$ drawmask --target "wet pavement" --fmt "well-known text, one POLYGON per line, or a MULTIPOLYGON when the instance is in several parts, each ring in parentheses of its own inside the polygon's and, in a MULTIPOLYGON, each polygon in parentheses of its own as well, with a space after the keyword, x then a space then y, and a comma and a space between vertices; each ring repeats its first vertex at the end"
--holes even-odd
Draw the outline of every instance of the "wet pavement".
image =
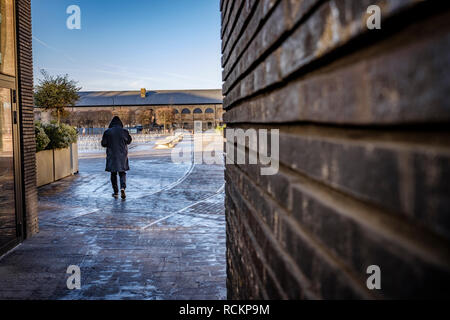
MULTIPOLYGON (((154 150, 150 144, 137 147, 138 152, 131 154, 126 201, 113 199, 108 173, 104 172, 104 159, 93 156, 80 159, 80 174, 39 189, 40 233, 1 258, 0 263, 0 299, 226 299, 226 285, 224 191, 223 164, 208 165, 189 163, 173 164, 168 150, 154 150), (81 271, 81 290, 68 290, 66 283, 69 276, 66 272, 70 265, 79 266, 81 271)), ((182 144, 191 145, 191 139, 185 139, 182 144)))

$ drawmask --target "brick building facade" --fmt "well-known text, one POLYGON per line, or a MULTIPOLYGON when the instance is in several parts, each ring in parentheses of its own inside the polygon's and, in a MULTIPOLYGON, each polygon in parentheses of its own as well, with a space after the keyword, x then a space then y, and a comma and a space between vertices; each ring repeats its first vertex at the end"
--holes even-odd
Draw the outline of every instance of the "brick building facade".
POLYGON ((361 298, 365 299, 450 297, 450 144, 449 133, 450 111, 450 13, 448 3, 443 1, 313 0, 221 0, 225 123, 229 128, 280 129, 280 172, 273 176, 261 176, 256 165, 226 165, 226 181, 228 289, 229 299, 270 298, 316 299, 361 298), (366 284, 368 266, 379 265, 381 273, 381 290, 369 290, 366 284), (370 4, 381 7, 381 30, 368 30, 366 23, 370 4))
POLYGON ((1 2, 1 39, 0 94, 0 184, 0 255, 19 243, 25 238, 31 236, 39 231, 38 220, 36 180, 33 99, 32 39, 31 32, 31 7, 30 0, 6 0, 1 2))

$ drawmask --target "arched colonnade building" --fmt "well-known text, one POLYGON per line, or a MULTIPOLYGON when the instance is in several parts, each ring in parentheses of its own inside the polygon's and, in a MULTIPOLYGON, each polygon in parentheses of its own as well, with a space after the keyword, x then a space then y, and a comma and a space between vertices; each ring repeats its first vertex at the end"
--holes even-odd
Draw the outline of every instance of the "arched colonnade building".
MULTIPOLYGON (((79 92, 80 99, 74 107, 66 108, 70 113, 71 124, 80 127, 86 126, 87 121, 90 127, 102 127, 106 126, 113 115, 118 115, 126 118, 124 122, 127 126, 131 126, 142 125, 140 114, 147 110, 151 110, 156 121, 156 109, 169 107, 174 109, 174 127, 191 130, 194 126, 194 121, 203 121, 203 129, 215 128, 223 123, 223 115, 224 111, 222 107, 223 98, 221 90, 169 90, 147 91, 141 88, 141 91, 89 91, 79 92)), ((36 119, 48 122, 51 118, 51 114, 40 109, 35 108, 36 119)))

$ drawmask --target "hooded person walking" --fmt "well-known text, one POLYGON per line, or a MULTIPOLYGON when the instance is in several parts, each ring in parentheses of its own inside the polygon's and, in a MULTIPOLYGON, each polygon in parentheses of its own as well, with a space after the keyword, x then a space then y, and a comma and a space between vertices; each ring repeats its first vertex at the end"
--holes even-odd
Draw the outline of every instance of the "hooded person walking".
POLYGON ((133 141, 127 129, 123 129, 123 124, 119 117, 115 116, 112 120, 109 126, 109 129, 104 132, 101 144, 106 150, 107 155, 105 172, 106 171, 111 173, 111 181, 114 193, 113 192, 113 197, 117 199, 119 196, 119 190, 117 178, 117 174, 119 174, 120 180, 121 195, 122 199, 126 199, 126 171, 130 171, 128 159, 128 145, 133 141))

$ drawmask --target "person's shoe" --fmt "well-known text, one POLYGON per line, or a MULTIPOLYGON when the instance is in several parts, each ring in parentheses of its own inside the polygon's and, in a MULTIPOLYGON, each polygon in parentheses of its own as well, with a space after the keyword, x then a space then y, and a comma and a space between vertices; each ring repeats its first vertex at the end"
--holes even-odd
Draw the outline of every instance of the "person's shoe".
POLYGON ((116 199, 118 199, 119 195, 118 193, 113 193, 112 196, 116 199))
POLYGON ((124 201, 126 198, 126 196, 125 189, 121 189, 121 197, 124 201))

